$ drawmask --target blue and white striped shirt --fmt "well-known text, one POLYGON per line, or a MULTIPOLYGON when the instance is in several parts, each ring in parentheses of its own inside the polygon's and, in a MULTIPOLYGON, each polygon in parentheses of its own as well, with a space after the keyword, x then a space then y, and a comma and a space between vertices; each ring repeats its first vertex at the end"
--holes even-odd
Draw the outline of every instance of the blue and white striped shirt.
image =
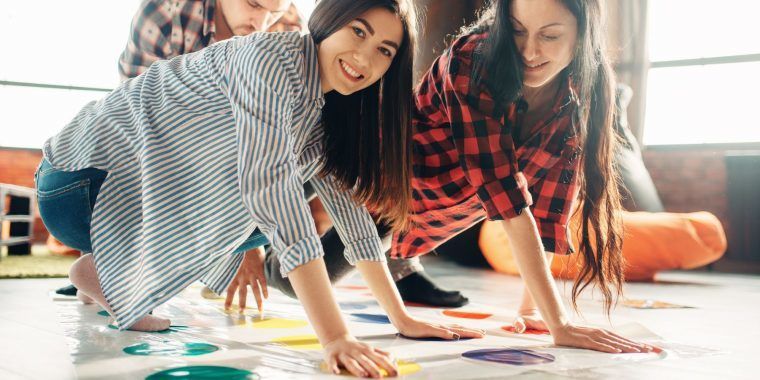
POLYGON ((258 33, 221 42, 198 52, 155 63, 143 75, 127 81, 104 98, 86 105, 71 123, 45 143, 44 155, 56 169, 71 171, 93 167, 109 172, 93 209, 91 232, 94 259, 103 291, 120 327, 124 329, 201 277, 217 294, 225 290, 241 262, 242 254, 230 254, 258 227, 266 235, 282 263, 282 275, 324 254, 301 185, 310 178, 346 245, 346 258, 353 264, 357 260, 385 261, 374 223, 365 207, 355 203, 348 193, 339 191, 330 178, 314 176, 321 167, 322 135, 320 120, 324 100, 320 83, 316 47, 311 36, 292 33, 258 33))

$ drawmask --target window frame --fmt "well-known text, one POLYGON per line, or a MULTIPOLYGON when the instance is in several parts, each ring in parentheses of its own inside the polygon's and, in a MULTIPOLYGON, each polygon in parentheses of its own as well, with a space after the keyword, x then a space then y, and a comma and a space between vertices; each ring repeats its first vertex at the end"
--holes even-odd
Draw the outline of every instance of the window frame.
MULTIPOLYGON (((688 143, 658 144, 644 144, 644 131, 647 127, 646 122, 647 89, 649 80, 649 70, 663 68, 677 68, 693 66, 704 66, 756 62, 760 62, 760 52, 756 53, 679 59, 650 61, 648 52, 649 44, 645 43, 646 49, 644 61, 642 66, 640 79, 642 84, 639 97, 642 107, 638 114, 637 123, 639 127, 635 134, 642 148, 648 150, 665 151, 698 150, 712 149, 717 150, 755 150, 760 149, 760 141, 744 142, 688 143)), ((645 24, 644 33, 640 38, 647 39, 651 33, 651 26, 647 20, 645 24)), ((646 15, 644 19, 649 19, 646 1, 640 9, 646 15)))

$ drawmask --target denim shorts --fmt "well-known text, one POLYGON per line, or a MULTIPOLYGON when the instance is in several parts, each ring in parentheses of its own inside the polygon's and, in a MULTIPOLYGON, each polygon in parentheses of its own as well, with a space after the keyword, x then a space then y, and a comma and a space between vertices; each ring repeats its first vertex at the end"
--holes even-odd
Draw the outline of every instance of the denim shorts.
MULTIPOLYGON (((89 168, 77 171, 64 171, 53 168, 47 160, 43 159, 35 174, 35 180, 39 213, 43 222, 50 233, 57 239, 67 246, 86 253, 92 252, 90 232, 92 213, 100 189, 107 175, 106 171, 93 168, 89 168)), ((257 228, 233 253, 241 253, 269 243, 267 239, 257 228)))

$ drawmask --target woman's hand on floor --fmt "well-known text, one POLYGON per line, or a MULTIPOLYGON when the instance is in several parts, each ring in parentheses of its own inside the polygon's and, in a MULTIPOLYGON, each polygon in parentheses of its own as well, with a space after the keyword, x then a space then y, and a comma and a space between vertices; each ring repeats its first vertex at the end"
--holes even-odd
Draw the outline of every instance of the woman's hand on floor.
POLYGON ((482 338, 485 334, 485 330, 469 328, 454 324, 448 325, 427 322, 408 317, 396 326, 401 335, 413 338, 432 337, 436 337, 444 339, 453 340, 464 338, 482 338))
POLYGON ((557 329, 551 332, 556 345, 581 348, 611 353, 630 353, 651 352, 656 351, 655 348, 642 343, 638 343, 606 330, 596 328, 579 326, 568 324, 557 329))
POLYGON ((535 308, 530 309, 526 309, 518 311, 518 314, 513 323, 514 330, 518 333, 523 333, 529 329, 535 330, 548 331, 548 327, 541 317, 539 311, 535 308))
POLYGON ((225 302, 225 309, 229 309, 231 305, 236 292, 238 295, 238 301, 240 312, 244 310, 246 306, 247 290, 249 286, 251 288, 255 297, 259 313, 263 312, 263 299, 268 298, 268 293, 266 279, 264 272, 265 251, 260 247, 246 252, 236 275, 228 287, 225 302))
POLYGON ((397 376, 398 370, 396 365, 390 353, 373 347, 365 343, 360 342, 350 336, 344 336, 335 339, 324 345, 324 354, 328 369, 336 374, 340 374, 340 367, 344 368, 357 377, 370 377, 397 376))

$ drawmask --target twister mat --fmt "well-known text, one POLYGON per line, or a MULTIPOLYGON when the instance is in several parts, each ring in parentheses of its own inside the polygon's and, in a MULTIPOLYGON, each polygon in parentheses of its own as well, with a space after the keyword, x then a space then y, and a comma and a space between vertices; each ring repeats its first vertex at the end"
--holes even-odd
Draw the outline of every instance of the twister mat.
MULTIPOLYGON (((70 346, 71 357, 79 379, 205 379, 214 378, 237 379, 305 379, 340 378, 326 372, 322 362, 321 347, 299 303, 272 289, 262 316, 254 307, 245 309, 242 314, 236 309, 225 311, 222 298, 212 299, 202 297, 202 284, 192 286, 166 304, 155 310, 155 314, 171 318, 173 327, 160 333, 121 332, 108 325, 109 318, 97 305, 83 305, 72 297, 55 296, 59 317, 70 346)), ((406 378, 449 379, 490 378, 517 375, 526 371, 556 372, 610 366, 627 363, 664 360, 674 357, 690 357, 712 354, 713 350, 664 342, 658 335, 633 322, 612 328, 619 334, 664 348, 662 352, 642 354, 610 354, 553 346, 550 335, 540 333, 516 334, 508 327, 514 317, 507 309, 476 303, 454 310, 417 306, 407 307, 412 315, 434 322, 453 323, 486 329, 486 338, 449 341, 433 339, 412 339, 400 336, 358 278, 352 278, 335 288, 340 305, 350 330, 357 338, 393 353, 398 362, 401 376, 406 378)))

